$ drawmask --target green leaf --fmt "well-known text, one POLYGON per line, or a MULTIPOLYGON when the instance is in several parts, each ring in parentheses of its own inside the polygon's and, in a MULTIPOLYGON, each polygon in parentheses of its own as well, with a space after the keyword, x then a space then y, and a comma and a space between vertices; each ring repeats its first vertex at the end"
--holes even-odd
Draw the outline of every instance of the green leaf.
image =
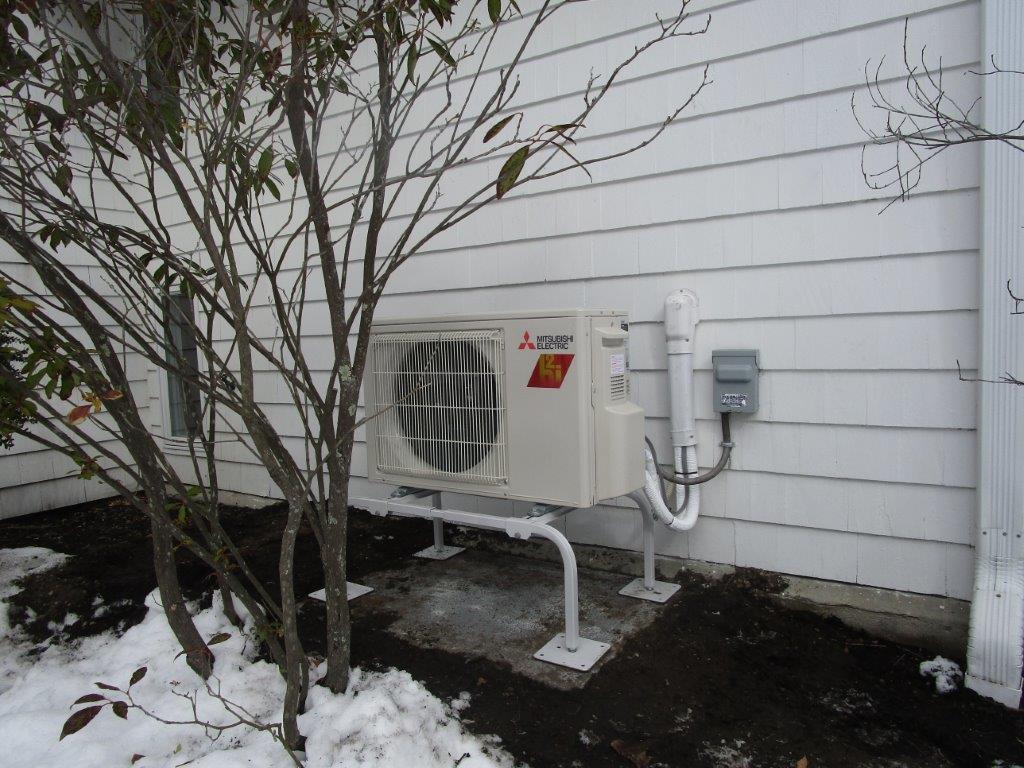
POLYGON ((444 43, 433 38, 428 38, 428 41, 436 54, 449 66, 454 68, 456 63, 448 48, 444 43))
POLYGON ((67 736, 76 733, 86 726, 99 712, 104 705, 95 705, 74 712, 65 722, 60 735, 59 740, 61 740, 67 736))
POLYGON ((523 168, 529 153, 529 147, 525 146, 519 149, 508 158, 503 165, 499 173, 496 186, 496 196, 500 199, 514 186, 523 168))
POLYGON ((488 0, 488 11, 491 21, 496 24, 499 21, 501 13, 501 0, 488 0))
POLYGON ((69 190, 73 179, 71 168, 66 165, 62 165, 57 170, 54 176, 54 181, 60 190, 66 194, 69 190))
POLYGON ((575 143, 571 137, 565 136, 565 133, 570 130, 582 127, 582 125, 577 123, 570 124, 560 124, 551 126, 545 130, 545 133, 550 132, 556 133, 572 143, 575 143))
POLYGON ((284 160, 284 164, 286 171, 291 178, 296 178, 298 174, 298 168, 297 164, 293 158, 287 158, 284 160))
POLYGON ((17 33, 24 41, 29 42, 29 34, 28 29, 23 20, 16 15, 12 14, 9 18, 12 25, 17 33))
POLYGON ((485 143, 490 141, 520 113, 514 113, 503 118, 491 126, 485 134, 483 140, 485 143))
POLYGON ((24 313, 30 313, 36 309, 36 304, 30 300, 17 296, 12 296, 7 299, 7 303, 12 307, 19 310, 24 313))
POLYGON ((413 40, 410 45, 406 60, 407 68, 407 76, 411 82, 414 78, 414 74, 419 56, 419 46, 417 40, 413 40))
POLYGON ((268 174, 271 168, 273 160, 273 149, 269 147, 262 152, 258 161, 257 171, 260 175, 265 176, 268 174))
POLYGON ((85 18, 90 27, 94 29, 98 29, 102 20, 101 4, 98 2, 93 4, 86 9, 85 18))

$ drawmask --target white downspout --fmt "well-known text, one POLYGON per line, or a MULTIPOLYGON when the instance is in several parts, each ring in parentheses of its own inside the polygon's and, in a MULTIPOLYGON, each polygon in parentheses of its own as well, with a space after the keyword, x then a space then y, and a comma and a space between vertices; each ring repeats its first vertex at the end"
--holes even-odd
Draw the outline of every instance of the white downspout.
MULTIPOLYGON (((967 658, 967 687, 1014 708, 1020 707, 1024 666, 1024 474, 1020 470, 1024 457, 1024 399, 1018 387, 989 383, 977 384, 979 395, 976 561, 967 658)), ((1009 279, 1016 293, 1024 282, 1019 256, 1024 252, 1024 163, 1019 152, 1001 142, 986 142, 982 150, 980 345, 979 378, 998 379, 1006 370, 1019 377, 1024 371, 1024 318, 1011 314, 1012 304, 1005 291, 1009 279)), ((1024 4, 1017 0, 984 0, 982 4, 983 41, 981 62, 995 61, 1004 71, 1024 70, 1024 4)), ((1017 76, 982 77, 983 126, 997 132, 1017 123, 1024 108, 1024 92, 1017 76)))
MULTIPOLYGON (((696 428, 694 404, 693 365, 694 337, 699 316, 697 295, 690 290, 678 290, 669 295, 665 302, 665 326, 667 349, 667 364, 669 384, 671 441, 673 449, 674 467, 677 474, 692 475, 698 472, 696 448, 696 428)), ((677 489, 675 511, 666 507, 661 492, 660 481, 649 449, 646 453, 646 478, 644 492, 659 520, 674 531, 687 531, 693 528, 699 515, 700 501, 700 485, 689 486, 689 501, 683 511, 684 495, 681 488, 677 489)))

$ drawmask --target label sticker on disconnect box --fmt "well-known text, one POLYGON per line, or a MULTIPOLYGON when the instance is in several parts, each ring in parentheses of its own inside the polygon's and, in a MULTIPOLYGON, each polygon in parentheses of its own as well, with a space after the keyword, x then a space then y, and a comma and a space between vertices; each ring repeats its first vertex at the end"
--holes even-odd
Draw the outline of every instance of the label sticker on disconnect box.
POLYGON ((625 373, 625 354, 612 354, 610 357, 610 371, 611 375, 620 375, 625 373))

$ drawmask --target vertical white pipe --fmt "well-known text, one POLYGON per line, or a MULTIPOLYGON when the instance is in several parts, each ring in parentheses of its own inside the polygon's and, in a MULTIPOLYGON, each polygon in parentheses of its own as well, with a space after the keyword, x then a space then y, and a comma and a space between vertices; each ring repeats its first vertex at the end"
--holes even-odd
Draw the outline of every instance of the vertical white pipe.
MULTIPOLYGON (((693 374, 694 338, 699 316, 699 303, 695 292, 680 289, 670 294, 665 300, 665 324, 670 405, 671 440, 673 448, 674 469, 679 475, 695 474, 698 470, 696 456, 696 429, 693 374)), ((689 500, 684 514, 680 517, 685 496, 682 488, 677 488, 675 521, 669 526, 675 530, 690 530, 699 516, 700 498, 699 484, 689 487, 689 500)))

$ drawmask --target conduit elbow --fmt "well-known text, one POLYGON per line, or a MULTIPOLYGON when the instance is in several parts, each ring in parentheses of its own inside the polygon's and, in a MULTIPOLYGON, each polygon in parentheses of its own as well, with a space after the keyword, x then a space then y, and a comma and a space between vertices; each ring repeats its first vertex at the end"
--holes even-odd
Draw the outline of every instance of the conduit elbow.
POLYGON ((668 354, 692 354, 696 326, 699 321, 699 302, 695 292, 686 289, 682 289, 670 293, 665 300, 665 329, 668 354))

